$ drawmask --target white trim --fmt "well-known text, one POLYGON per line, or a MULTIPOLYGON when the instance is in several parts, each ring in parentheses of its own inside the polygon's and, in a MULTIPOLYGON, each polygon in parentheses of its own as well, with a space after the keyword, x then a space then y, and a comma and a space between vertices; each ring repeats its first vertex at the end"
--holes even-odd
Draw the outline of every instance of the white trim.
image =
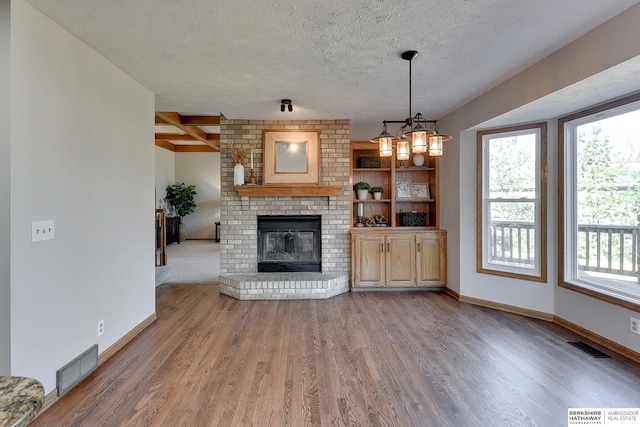
MULTIPOLYGON (((561 279, 565 282, 589 290, 636 304, 640 303, 640 285, 637 292, 626 290, 608 283, 606 279, 600 280, 579 275, 577 251, 578 227, 578 195, 576 190, 577 186, 578 161, 577 152, 577 128, 582 125, 610 118, 627 113, 640 110, 640 101, 587 115, 564 123, 564 165, 563 185, 564 189, 564 218, 560 219, 564 222, 564 239, 565 243, 564 266, 564 275, 561 279)), ((634 283, 629 283, 630 287, 634 287, 634 283)))

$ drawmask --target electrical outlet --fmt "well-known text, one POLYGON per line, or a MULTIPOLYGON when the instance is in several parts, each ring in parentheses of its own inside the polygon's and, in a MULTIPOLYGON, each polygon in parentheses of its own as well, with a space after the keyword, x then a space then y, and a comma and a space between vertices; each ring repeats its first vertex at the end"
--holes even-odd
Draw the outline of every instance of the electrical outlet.
POLYGON ((102 335, 104 332, 105 325, 104 323, 104 319, 98 321, 98 336, 102 335))
POLYGON ((640 320, 636 319, 637 318, 630 317, 630 331, 633 333, 640 335, 640 320))
POLYGON ((51 240, 55 238, 55 233, 54 220, 48 220, 44 221, 32 221, 32 242, 37 242, 47 240, 51 240))

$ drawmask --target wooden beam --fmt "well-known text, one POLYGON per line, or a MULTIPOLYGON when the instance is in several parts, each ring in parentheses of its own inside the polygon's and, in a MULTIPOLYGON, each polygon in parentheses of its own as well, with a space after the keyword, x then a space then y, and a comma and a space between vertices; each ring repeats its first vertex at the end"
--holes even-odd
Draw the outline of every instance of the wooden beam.
MULTIPOLYGON (((198 140, 190 135, 186 134, 164 133, 155 133, 155 140, 167 140, 172 141, 170 140, 181 141, 193 141, 198 140)), ((206 137, 208 141, 220 141, 220 134, 216 133, 207 133, 206 137)))
POLYGON ((212 148, 213 148, 214 152, 220 152, 220 142, 218 141, 208 141, 207 144, 209 146, 212 148))
POLYGON ((215 152, 217 151, 213 148, 207 145, 175 145, 175 152, 215 152))
POLYGON ((155 145, 161 148, 163 148, 173 152, 175 152, 175 145, 167 141, 163 140, 156 140, 155 143, 155 145))
POLYGON ((341 185, 313 184, 267 184, 265 185, 237 185, 233 187, 241 197, 294 196, 302 196, 306 197, 317 196, 336 196, 340 195, 345 186, 341 185))
POLYGON ((182 116, 182 124, 186 125, 197 126, 220 126, 220 116, 182 116))
POLYGON ((180 129, 197 140, 203 142, 211 147, 216 151, 220 151, 220 145, 219 141, 209 139, 206 132, 198 127, 186 125, 182 123, 182 116, 176 112, 156 112, 156 116, 168 123, 180 129))
POLYGON ((189 141, 193 141, 197 140, 193 136, 186 134, 162 133, 156 133, 155 135, 155 139, 158 140, 164 140, 189 141))
POLYGON ((166 122, 178 128, 188 134, 194 137, 195 139, 205 143, 207 143, 206 132, 203 130, 197 127, 185 125, 182 122, 180 113, 175 112, 156 112, 156 116, 159 117, 166 122))

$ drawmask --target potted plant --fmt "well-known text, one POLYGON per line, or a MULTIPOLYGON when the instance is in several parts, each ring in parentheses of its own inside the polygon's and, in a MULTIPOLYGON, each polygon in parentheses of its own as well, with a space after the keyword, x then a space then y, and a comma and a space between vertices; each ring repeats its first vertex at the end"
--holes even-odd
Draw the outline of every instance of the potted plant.
POLYGON ((183 222, 183 217, 195 211, 196 207, 196 203, 194 197, 196 194, 196 185, 187 185, 184 183, 175 183, 177 184, 167 186, 165 199, 173 208, 176 214, 180 219, 180 241, 184 241, 186 237, 185 232, 185 226, 183 222))
POLYGON ((373 186, 370 191, 373 195, 374 199, 379 200, 381 199, 381 195, 383 194, 383 187, 379 186, 373 186))
POLYGON ((369 191, 371 188, 370 184, 366 182, 359 182, 354 185, 354 187, 355 191, 356 189, 357 197, 359 200, 363 200, 367 199, 369 191))

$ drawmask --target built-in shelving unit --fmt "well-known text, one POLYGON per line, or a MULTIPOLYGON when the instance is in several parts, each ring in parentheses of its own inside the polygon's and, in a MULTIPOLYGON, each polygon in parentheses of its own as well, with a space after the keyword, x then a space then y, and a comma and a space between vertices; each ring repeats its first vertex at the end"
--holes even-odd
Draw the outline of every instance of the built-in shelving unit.
POLYGON ((424 163, 419 166, 414 165, 412 156, 409 160, 401 162, 394 157, 379 157, 378 145, 370 142, 351 142, 351 186, 362 181, 369 183, 371 187, 383 187, 383 193, 379 201, 370 194, 363 200, 357 199, 356 190, 352 190, 352 271, 351 286, 354 291, 393 289, 440 288, 446 286, 446 231, 439 229, 439 203, 440 199, 438 165, 438 158, 424 155, 424 163), (359 220, 359 212, 363 218, 359 220))
POLYGON ((424 224, 416 226, 421 229, 439 229, 439 196, 438 163, 437 157, 424 156, 425 160, 423 166, 413 166, 413 156, 407 161, 401 162, 392 157, 386 157, 380 158, 377 144, 366 142, 353 142, 351 148, 351 182, 352 186, 361 181, 368 182, 372 187, 379 186, 384 190, 381 200, 374 200, 371 193, 365 200, 358 200, 355 191, 352 192, 352 208, 353 227, 358 225, 358 205, 362 202, 364 210, 364 218, 374 218, 384 216, 387 227, 406 227, 407 219, 414 213, 416 217, 424 214, 425 219, 424 224), (376 164, 370 160, 374 158, 378 159, 379 167, 360 167, 364 165, 376 164))

